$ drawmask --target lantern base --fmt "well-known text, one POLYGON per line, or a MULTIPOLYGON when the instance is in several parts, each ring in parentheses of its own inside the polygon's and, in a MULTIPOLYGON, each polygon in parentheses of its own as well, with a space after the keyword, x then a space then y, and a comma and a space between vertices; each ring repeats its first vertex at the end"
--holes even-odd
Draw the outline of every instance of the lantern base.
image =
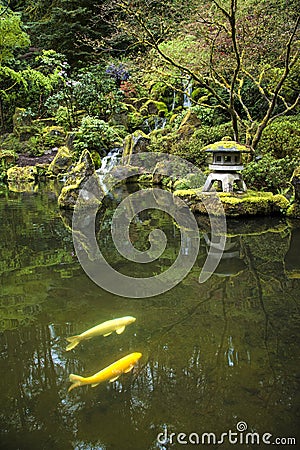
POLYGON ((214 182, 218 183, 223 192, 234 192, 234 184, 236 184, 238 190, 244 192, 248 191, 246 185, 240 173, 233 172, 229 173, 213 172, 209 174, 202 190, 202 192, 208 192, 212 189, 214 182))

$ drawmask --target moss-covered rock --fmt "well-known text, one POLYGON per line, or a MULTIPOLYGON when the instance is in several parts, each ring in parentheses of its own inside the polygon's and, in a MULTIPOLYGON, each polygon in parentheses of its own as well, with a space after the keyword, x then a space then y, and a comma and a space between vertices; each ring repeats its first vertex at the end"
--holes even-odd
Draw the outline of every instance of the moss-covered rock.
POLYGON ((145 104, 140 108, 140 114, 143 116, 156 115, 154 116, 165 117, 168 113, 168 108, 166 104, 164 102, 151 100, 147 100, 145 104))
POLYGON ((209 205, 210 211, 214 211, 217 216, 222 212, 218 199, 220 200, 226 216, 230 217, 264 215, 280 214, 285 214, 289 206, 289 202, 284 196, 279 194, 275 195, 269 192, 249 192, 242 194, 236 194, 220 192, 218 193, 203 193, 200 189, 176 190, 174 195, 179 197, 186 201, 192 211, 203 214, 208 214, 205 205, 209 205))
POLYGON ((15 152, 11 150, 1 150, 0 148, 0 165, 5 166, 12 164, 15 162, 16 156, 15 152))
POLYGON ((290 218, 300 219, 300 202, 295 202, 288 208, 287 212, 287 216, 290 218))
POLYGON ((20 142, 26 141, 31 137, 35 135, 39 132, 39 128, 36 124, 32 123, 31 118, 25 108, 16 108, 13 117, 13 132, 20 142))
POLYGON ((128 157, 128 160, 130 160, 130 155, 137 153, 146 152, 148 147, 150 144, 150 139, 144 132, 140 130, 136 130, 133 134, 127 135, 124 141, 124 143, 123 158, 128 157))
POLYGON ((96 150, 94 150, 90 152, 94 165, 96 170, 100 168, 101 166, 101 158, 99 154, 96 150))
POLYGON ((64 145, 66 140, 66 134, 63 128, 63 127, 52 125, 53 126, 48 126, 43 128, 42 131, 41 141, 43 145, 44 148, 49 148, 58 147, 64 145))
POLYGON ((34 166, 25 166, 23 167, 16 166, 9 168, 7 171, 7 180, 10 182, 17 182, 21 183, 26 182, 31 182, 36 180, 37 176, 37 168, 34 166))
POLYGON ((181 122, 177 132, 180 138, 186 138, 191 136, 194 134, 195 130, 201 127, 201 122, 197 116, 192 110, 188 110, 181 122))
POLYGON ((63 146, 58 149, 57 153, 54 158, 49 167, 48 171, 54 175, 58 175, 67 171, 67 169, 71 166, 72 162, 72 155, 68 147, 67 146, 63 146))
POLYGON ((82 154, 77 164, 68 172, 66 180, 64 185, 58 198, 58 203, 61 208, 72 209, 74 208, 78 198, 79 192, 86 182, 95 172, 95 167, 91 155, 86 149, 82 154))
POLYGON ((186 126, 187 126, 194 129, 197 128, 199 128, 201 126, 201 122, 200 120, 195 113, 195 112, 189 109, 183 118, 180 124, 179 129, 181 129, 186 126))

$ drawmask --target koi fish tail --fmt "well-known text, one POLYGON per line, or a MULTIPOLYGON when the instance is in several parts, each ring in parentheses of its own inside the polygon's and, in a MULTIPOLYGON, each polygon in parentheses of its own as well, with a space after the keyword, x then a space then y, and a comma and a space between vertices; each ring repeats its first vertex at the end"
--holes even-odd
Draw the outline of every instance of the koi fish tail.
POLYGON ((83 383, 84 377, 78 375, 72 374, 69 375, 69 381, 73 384, 69 387, 68 392, 69 392, 73 389, 77 387, 81 386, 85 383, 83 383))
POLYGON ((77 335, 69 337, 66 338, 69 343, 70 341, 70 344, 66 346, 66 351, 69 351, 76 347, 79 344, 80 340, 79 336, 77 335))

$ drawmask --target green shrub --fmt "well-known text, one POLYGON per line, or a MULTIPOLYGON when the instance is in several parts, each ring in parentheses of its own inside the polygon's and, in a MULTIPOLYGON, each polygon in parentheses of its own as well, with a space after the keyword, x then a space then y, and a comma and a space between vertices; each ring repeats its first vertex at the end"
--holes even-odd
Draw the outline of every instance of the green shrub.
POLYGON ((253 161, 247 164, 243 172, 243 177, 248 187, 254 189, 266 191, 270 191, 276 193, 290 187, 290 179, 294 170, 299 165, 299 159, 286 156, 285 158, 277 159, 273 156, 268 154, 263 156, 259 161, 253 161))
POLYGON ((300 160, 300 115, 296 116, 279 118, 267 126, 262 136, 258 146, 258 151, 264 154, 268 153, 277 158, 283 158, 287 156, 292 157, 298 157, 300 160))
POLYGON ((115 127, 108 125, 105 121, 89 116, 85 116, 82 120, 81 125, 74 141, 74 150, 80 155, 85 148, 91 152, 95 151, 99 153, 101 156, 106 154, 113 147, 121 146, 126 133, 124 127, 115 127))
POLYGON ((205 168, 207 164, 206 163, 207 154, 202 150, 204 146, 222 139, 226 135, 232 134, 232 130, 230 122, 213 127, 207 126, 203 126, 198 129, 191 135, 187 135, 181 134, 179 129, 165 134, 156 133, 151 135, 151 143, 149 147, 149 151, 157 152, 161 152, 173 154, 185 159, 191 162, 197 166, 205 168))

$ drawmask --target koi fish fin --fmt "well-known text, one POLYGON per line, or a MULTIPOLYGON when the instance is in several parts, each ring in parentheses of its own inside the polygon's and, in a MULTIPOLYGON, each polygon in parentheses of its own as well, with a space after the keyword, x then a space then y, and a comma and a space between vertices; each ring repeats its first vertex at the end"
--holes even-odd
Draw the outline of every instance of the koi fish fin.
POLYGON ((99 385, 101 383, 95 383, 91 385, 91 387, 95 387, 99 385))
POLYGON ((117 376, 109 380, 109 382, 113 382, 117 380, 119 377, 119 375, 117 375, 117 376))
POLYGON ((126 373, 130 372, 133 368, 135 366, 131 365, 123 372, 126 373))
POLYGON ((121 327, 117 329, 116 328, 116 333, 119 334, 123 333, 124 329, 125 331, 125 326, 123 326, 121 327))
POLYGON ((103 335, 105 337, 110 335, 111 334, 113 333, 111 332, 107 333, 103 335))
POLYGON ((69 351, 76 347, 79 344, 80 340, 79 336, 77 335, 69 337, 66 338, 69 343, 70 341, 70 344, 66 346, 66 351, 69 351))
POLYGON ((84 381, 84 377, 78 375, 72 374, 69 375, 69 381, 73 384, 69 387, 68 392, 69 392, 73 389, 80 386, 84 384, 85 383, 81 383, 84 381))

